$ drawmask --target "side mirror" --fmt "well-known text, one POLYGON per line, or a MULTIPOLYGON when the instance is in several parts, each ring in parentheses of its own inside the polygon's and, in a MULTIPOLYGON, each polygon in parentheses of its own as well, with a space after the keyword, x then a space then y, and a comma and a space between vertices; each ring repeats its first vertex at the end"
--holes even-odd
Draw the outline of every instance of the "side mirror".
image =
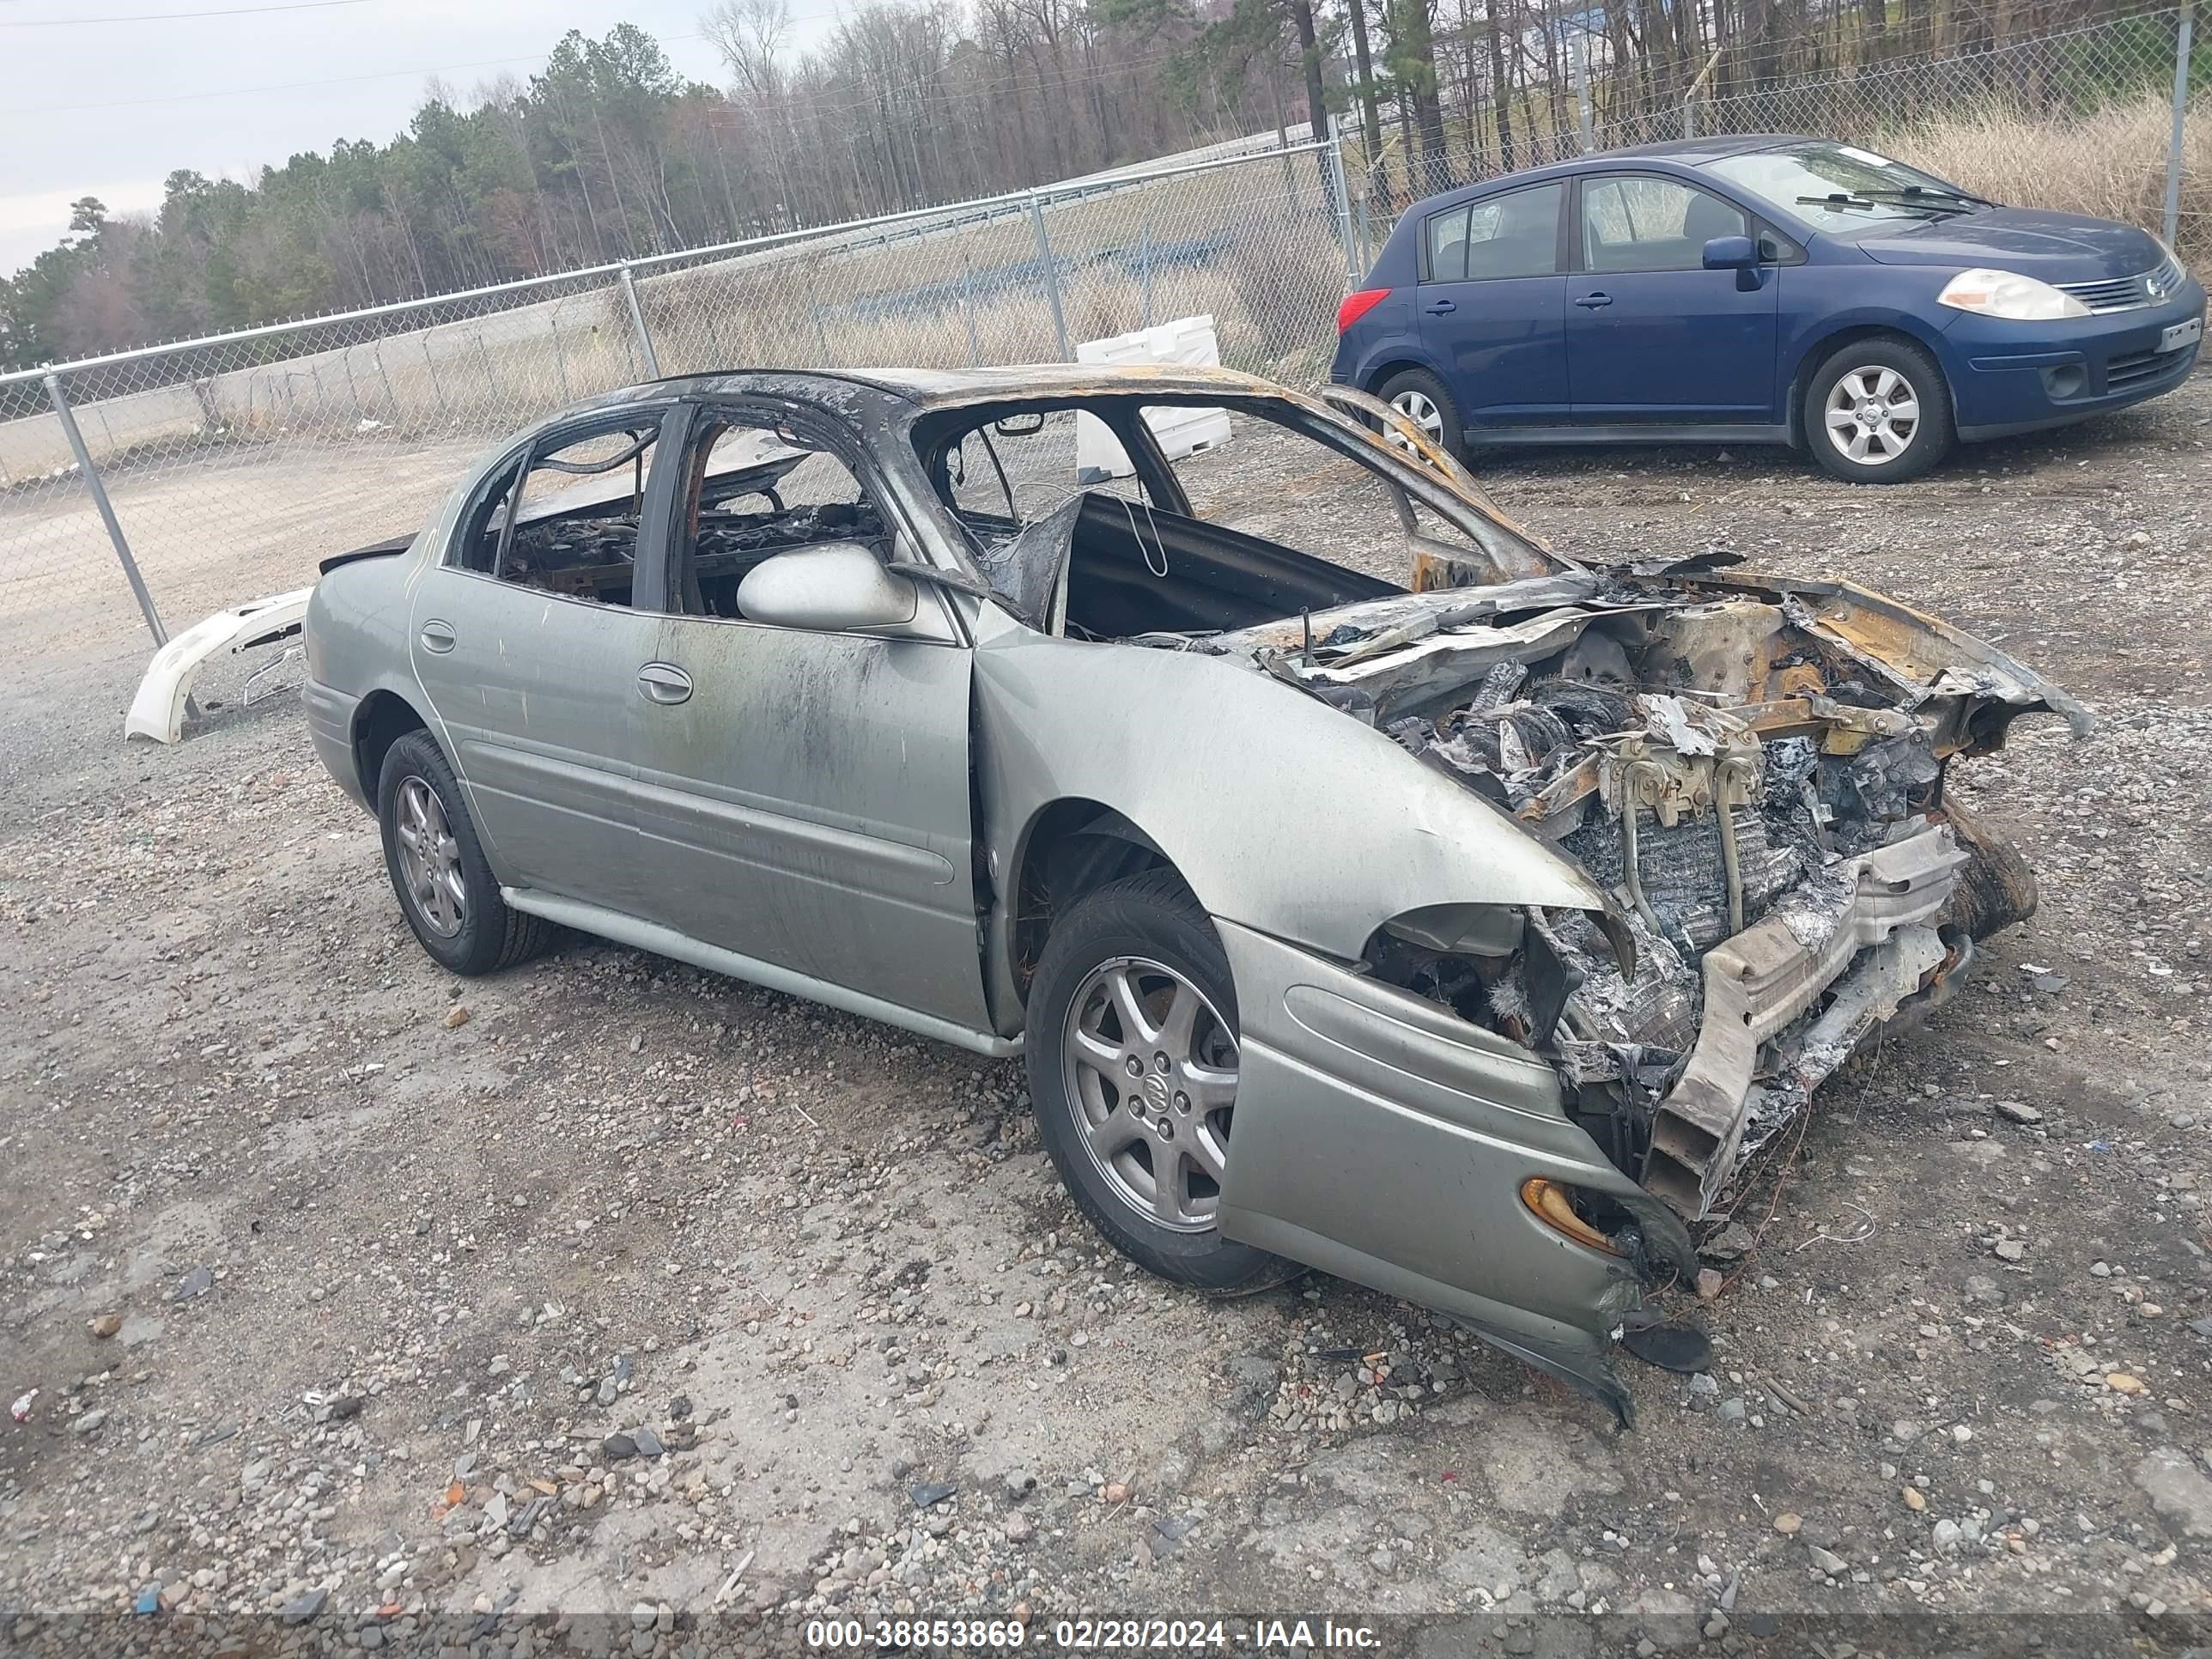
POLYGON ((890 571, 870 547, 850 542, 818 544, 774 555, 752 568, 740 580, 736 596, 739 612, 746 619, 767 624, 817 631, 853 631, 894 626, 914 621, 918 609, 916 587, 911 580, 890 571))
POLYGON ((1753 238, 1744 235, 1731 235, 1714 238, 1704 243, 1702 256, 1704 267, 1708 270, 1742 270, 1756 269, 1759 262, 1757 246, 1753 238))

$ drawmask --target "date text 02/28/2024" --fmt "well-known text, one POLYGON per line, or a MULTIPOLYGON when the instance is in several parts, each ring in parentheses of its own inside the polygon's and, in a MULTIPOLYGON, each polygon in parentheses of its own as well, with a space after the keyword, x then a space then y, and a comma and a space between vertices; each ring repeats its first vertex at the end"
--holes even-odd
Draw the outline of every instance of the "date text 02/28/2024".
POLYGON ((811 1620, 805 1630, 807 1646, 817 1650, 864 1649, 896 1651, 915 1648, 1015 1651, 1034 1645, 1074 1652, 1170 1652, 1253 1647, 1263 1650, 1374 1650, 1381 1639, 1372 1626, 1328 1618, 1263 1618, 1249 1620, 1112 1617, 1064 1619, 1034 1626, 1019 1621, 947 1619, 836 1620, 811 1620))

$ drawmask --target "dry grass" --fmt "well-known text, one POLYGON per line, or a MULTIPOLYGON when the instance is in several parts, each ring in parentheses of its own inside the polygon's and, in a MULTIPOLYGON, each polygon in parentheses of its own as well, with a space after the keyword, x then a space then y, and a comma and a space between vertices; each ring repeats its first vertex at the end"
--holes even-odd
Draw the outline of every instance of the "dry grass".
POLYGON ((1237 242, 1225 258, 1230 287, 1243 313, 1261 338, 1272 342, 1292 342, 1315 337, 1333 338, 1334 302, 1341 297, 1346 275, 1342 254, 1334 242, 1313 234, 1304 226, 1285 224, 1268 227, 1237 242))
MULTIPOLYGON (((2000 104, 1959 109, 1874 135, 1874 148, 1998 200, 2063 210, 2127 222, 2157 232, 2161 222, 2172 106, 2165 97, 2151 94, 2132 102, 2109 106, 2081 117, 2062 120, 2029 116, 2000 104)), ((2181 185, 2180 253, 2193 262, 2212 258, 2212 109, 2202 99, 2185 121, 2181 185)))

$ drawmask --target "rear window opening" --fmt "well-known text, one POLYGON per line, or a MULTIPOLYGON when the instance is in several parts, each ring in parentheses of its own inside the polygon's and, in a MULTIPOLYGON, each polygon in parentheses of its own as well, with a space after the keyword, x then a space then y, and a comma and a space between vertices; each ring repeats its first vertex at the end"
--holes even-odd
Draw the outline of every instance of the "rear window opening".
POLYGON ((549 440, 519 462, 477 506, 458 544, 459 565, 502 580, 573 599, 623 606, 630 605, 641 518, 660 422, 658 418, 581 437, 549 440))

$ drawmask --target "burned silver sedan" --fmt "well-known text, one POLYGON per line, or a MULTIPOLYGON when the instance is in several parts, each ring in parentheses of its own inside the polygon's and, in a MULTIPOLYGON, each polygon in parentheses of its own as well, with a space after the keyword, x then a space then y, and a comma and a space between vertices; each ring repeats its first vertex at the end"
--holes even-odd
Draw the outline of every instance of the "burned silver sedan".
POLYGON ((806 997, 990 1055, 1024 1054, 1039 1130, 1073 1199, 1114 1244, 1155 1273, 1216 1292, 1265 1285, 1304 1263, 1428 1304, 1628 1413, 1608 1351, 1650 1286, 1695 1268, 1692 1237, 1755 1152, 1868 1036, 1960 983, 1978 939, 2030 913, 2034 887, 2019 859, 1945 797, 1947 763, 1996 749, 2020 714, 2081 711, 2017 663, 1941 623, 1850 586, 1750 574, 1714 555, 1601 568, 1555 555, 1502 516, 1457 463, 1383 404, 1341 389, 1320 402, 1237 374, 1052 368, 732 374, 657 381, 581 404, 503 445, 412 538, 328 562, 306 621, 312 733, 329 770, 378 817, 398 904, 429 955, 463 975, 514 963, 568 926, 806 997), (1202 511, 1160 438, 1226 412, 1239 435, 1205 461, 1229 498, 1202 511), (1255 533, 1274 505, 1311 496, 1306 538, 1255 533))

